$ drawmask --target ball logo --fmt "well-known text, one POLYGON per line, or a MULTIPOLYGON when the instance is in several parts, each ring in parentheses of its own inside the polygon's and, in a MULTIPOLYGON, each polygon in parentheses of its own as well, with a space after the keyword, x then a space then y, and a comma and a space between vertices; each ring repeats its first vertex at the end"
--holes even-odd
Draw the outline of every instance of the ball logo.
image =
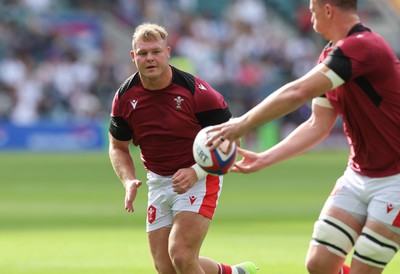
POLYGON ((202 147, 198 146, 197 145, 196 149, 198 157, 203 163, 206 163, 208 161, 209 157, 203 150, 202 147))

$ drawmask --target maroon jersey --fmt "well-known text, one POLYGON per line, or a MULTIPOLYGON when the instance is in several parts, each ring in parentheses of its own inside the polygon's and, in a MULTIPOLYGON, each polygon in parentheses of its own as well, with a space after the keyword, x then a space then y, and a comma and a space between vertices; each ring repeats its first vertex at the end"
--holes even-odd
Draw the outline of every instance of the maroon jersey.
POLYGON ((161 90, 148 90, 144 88, 137 73, 128 78, 116 93, 112 105, 110 126, 109 131, 114 138, 124 141, 130 140, 141 149, 141 156, 146 169, 160 175, 173 175, 178 169, 189 167, 195 163, 192 151, 192 147, 194 139, 199 130, 204 127, 228 121, 232 116, 222 95, 201 79, 171 66, 173 75, 172 83, 167 87, 161 90))
POLYGON ((400 173, 400 62, 388 44, 378 35, 361 24, 356 24, 345 39, 338 41, 336 45, 328 44, 320 56, 319 61, 324 63, 344 80, 344 84, 326 93, 325 95, 344 121, 344 130, 350 145, 349 166, 358 173, 371 177, 383 177, 400 173))

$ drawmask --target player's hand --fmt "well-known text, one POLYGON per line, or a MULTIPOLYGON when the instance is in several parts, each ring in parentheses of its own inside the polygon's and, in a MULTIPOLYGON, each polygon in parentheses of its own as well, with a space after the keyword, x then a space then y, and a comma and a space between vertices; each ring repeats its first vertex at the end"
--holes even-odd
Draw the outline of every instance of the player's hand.
POLYGON ((190 168, 184 168, 180 169, 173 175, 172 179, 172 183, 173 191, 179 194, 182 194, 188 191, 198 180, 197 175, 193 168, 189 167, 190 168))
POLYGON ((137 191, 137 190, 142 184, 142 182, 141 181, 136 179, 137 180, 132 180, 127 182, 125 185, 126 192, 125 195, 125 210, 129 212, 134 212, 133 203, 136 197, 137 191))
POLYGON ((235 163, 231 169, 232 172, 243 173, 250 173, 255 172, 260 170, 264 167, 262 159, 263 159, 259 153, 257 153, 237 147, 237 152, 242 158, 241 160, 235 163))
POLYGON ((206 143, 206 146, 209 146, 211 151, 215 149, 223 142, 226 140, 230 143, 229 144, 226 150, 231 151, 232 143, 239 139, 241 136, 245 134, 245 130, 242 126, 240 118, 234 118, 226 122, 218 125, 212 126, 210 128, 207 132, 212 133, 206 143))

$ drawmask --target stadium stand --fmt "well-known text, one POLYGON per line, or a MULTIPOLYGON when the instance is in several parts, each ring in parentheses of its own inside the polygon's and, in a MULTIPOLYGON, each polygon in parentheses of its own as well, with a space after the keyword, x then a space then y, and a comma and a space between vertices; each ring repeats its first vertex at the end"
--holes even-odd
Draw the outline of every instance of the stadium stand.
MULTIPOLYGON (((84 120, 107 121, 112 97, 119 84, 136 70, 129 57, 131 37, 135 25, 145 21, 153 21, 164 25, 169 29, 174 64, 192 72, 207 80, 226 97, 234 115, 239 115, 256 104, 279 86, 301 75, 315 64, 317 54, 325 42, 313 34, 308 9, 308 0, 237 0, 233 1, 225 0, 216 1, 210 0, 155 0, 151 1, 139 0, 94 1, 62 0, 58 1, 44 0, 8 0, 0 2, 0 100, 0 121, 7 121, 17 125, 30 125, 43 121, 66 122, 84 120)), ((392 19, 387 11, 389 5, 378 8, 369 0, 362 7, 365 18, 379 26, 386 24, 385 15, 392 19)), ((281 120, 298 123, 308 117, 309 109, 305 107, 281 120)), ((390 33, 394 45, 399 45, 398 36, 390 33)), ((395 4, 399 1, 387 0, 395 4)), ((386 29, 378 27, 381 32, 386 29)))

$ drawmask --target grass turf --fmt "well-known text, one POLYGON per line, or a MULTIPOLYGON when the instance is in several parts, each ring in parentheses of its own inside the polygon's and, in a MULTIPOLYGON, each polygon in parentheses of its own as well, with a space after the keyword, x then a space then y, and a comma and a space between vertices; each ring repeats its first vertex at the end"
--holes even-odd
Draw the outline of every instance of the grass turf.
MULTIPOLYGON (((113 171, 106 152, 80 154, 2 153, 0 159, 0 273, 15 274, 25 273, 58 274, 70 273, 83 274, 155 273, 148 250, 145 230, 146 187, 142 186, 135 202, 136 213, 130 215, 123 210, 123 199, 124 191, 113 171)), ((248 175, 238 174, 227 174, 219 206, 213 223, 202 249, 202 255, 230 264, 251 259, 261 267, 259 273, 305 274, 304 261, 314 221, 337 176, 343 172, 347 160, 346 152, 313 152, 298 157, 257 173, 248 175)), ((400 259, 398 255, 387 268, 384 274, 396 274, 400 268, 400 259)), ((137 160, 138 174, 144 181, 145 175, 141 163, 137 160)))

